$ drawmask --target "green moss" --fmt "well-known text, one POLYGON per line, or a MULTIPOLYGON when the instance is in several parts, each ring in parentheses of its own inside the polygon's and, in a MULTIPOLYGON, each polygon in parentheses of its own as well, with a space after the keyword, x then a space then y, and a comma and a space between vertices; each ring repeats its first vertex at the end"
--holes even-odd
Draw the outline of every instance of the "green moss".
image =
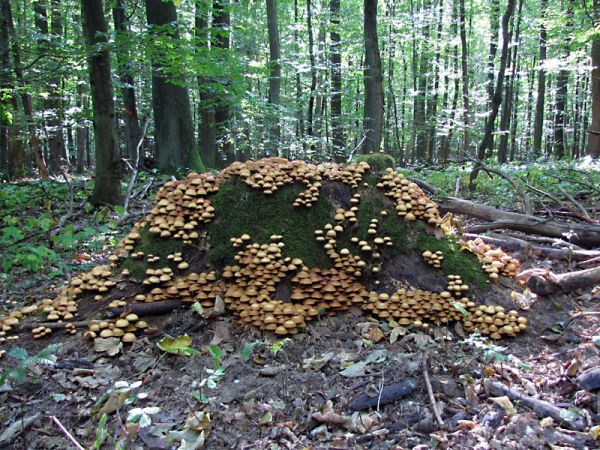
POLYGON ((158 263, 148 264, 145 259, 137 260, 130 258, 123 260, 118 270, 127 269, 133 279, 140 281, 145 278, 146 269, 150 267, 154 268, 170 266, 175 271, 175 264, 171 263, 167 258, 168 255, 178 252, 182 252, 183 244, 181 240, 172 238, 161 238, 153 234, 148 231, 148 225, 140 233, 140 239, 133 252, 143 251, 145 256, 152 254, 161 258, 158 263))
POLYGON ((357 156, 352 159, 353 162, 367 162, 371 168, 372 172, 379 172, 384 170, 387 168, 393 168, 395 165, 395 161, 393 157, 383 152, 375 153, 357 156))
POLYGON ((285 244, 284 255, 302 258, 308 267, 330 268, 331 263, 324 250, 314 237, 314 231, 333 221, 333 208, 329 201, 321 195, 319 201, 310 208, 293 208, 293 201, 304 188, 300 185, 286 186, 268 196, 259 191, 253 190, 238 182, 221 184, 219 191, 211 198, 216 211, 216 218, 207 228, 210 248, 207 261, 215 269, 234 262, 233 257, 239 249, 232 247, 230 239, 246 233, 250 235, 254 243, 269 243, 271 234, 282 235, 285 244))
POLYGON ((420 229, 417 235, 415 250, 421 253, 426 250, 434 251, 441 251, 444 255, 444 259, 441 265, 440 270, 446 274, 451 274, 460 275, 463 281, 470 285, 480 288, 486 288, 489 284, 487 276, 483 271, 479 262, 475 256, 468 252, 461 250, 461 246, 457 239, 450 236, 443 239, 438 240, 435 236, 425 233, 423 224, 419 224, 418 229, 420 229))

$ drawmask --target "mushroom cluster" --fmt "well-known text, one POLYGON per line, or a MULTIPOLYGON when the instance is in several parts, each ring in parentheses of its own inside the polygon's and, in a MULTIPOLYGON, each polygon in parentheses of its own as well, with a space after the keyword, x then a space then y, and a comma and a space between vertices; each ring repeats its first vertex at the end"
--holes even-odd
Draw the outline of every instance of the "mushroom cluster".
POLYGON ((469 332, 479 331, 482 335, 488 335, 493 339, 497 340, 505 336, 513 337, 527 328, 527 319, 519 315, 517 311, 513 310, 506 312, 504 308, 500 306, 493 306, 479 305, 474 312, 470 312, 469 316, 464 321, 465 329, 469 332))
POLYGON ((376 186, 385 191, 385 195, 395 200, 397 214, 407 220, 412 221, 421 218, 433 225, 439 225, 442 221, 439 215, 438 209, 436 204, 426 196, 416 183, 412 182, 399 173, 395 172, 389 167, 376 186))
POLYGON ((439 293, 415 289, 400 289, 391 295, 384 293, 370 292, 367 303, 362 308, 384 319, 395 322, 401 325, 408 325, 412 324, 417 326, 428 327, 427 321, 439 324, 463 319, 462 315, 453 303, 458 301, 466 310, 474 310, 476 304, 465 298, 455 299, 450 292, 444 291, 439 293))
POLYGON ((96 321, 89 324, 84 336, 91 339, 98 337, 106 338, 113 337, 118 337, 122 342, 127 343, 135 342, 136 338, 135 333, 146 329, 149 325, 144 321, 139 319, 138 315, 133 313, 124 313, 121 317, 111 321, 104 320, 102 321, 96 321))
POLYGON ((518 260, 507 254, 499 248, 494 248, 484 242, 480 237, 476 239, 464 242, 464 246, 473 253, 476 254, 482 264, 483 270, 488 273, 490 279, 497 279, 501 275, 514 278, 520 272, 520 264, 518 260))
MULTIPOLYGON (((32 329, 32 335, 34 339, 39 339, 48 335, 52 333, 52 329, 45 327, 41 326, 36 328, 32 329)), ((74 327, 71 323, 72 329, 74 329, 74 327)), ((69 333, 72 334, 74 333, 69 333)))
POLYGON ((178 277, 172 280, 161 281, 159 286, 153 287, 150 292, 137 294, 134 298, 134 302, 143 302, 150 303, 163 300, 180 299, 186 302, 193 302, 198 301, 204 306, 213 306, 217 293, 215 289, 216 273, 211 271, 206 273, 200 273, 192 272, 178 277))
POLYGON ((443 252, 439 251, 432 252, 432 251, 427 250, 422 253, 423 257, 427 263, 428 264, 435 268, 440 268, 444 258, 443 252))

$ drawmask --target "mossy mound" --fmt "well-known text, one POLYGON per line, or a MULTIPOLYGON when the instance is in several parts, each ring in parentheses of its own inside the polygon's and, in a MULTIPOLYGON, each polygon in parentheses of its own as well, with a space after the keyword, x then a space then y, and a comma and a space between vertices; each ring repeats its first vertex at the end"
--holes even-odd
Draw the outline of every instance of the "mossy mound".
MULTIPOLYGON (((133 309, 136 304, 177 301, 196 302, 211 308, 220 297, 241 322, 280 334, 295 333, 319 314, 332 314, 355 304, 395 326, 415 324, 419 326, 461 320, 468 331, 478 330, 496 339, 504 335, 513 336, 525 328, 525 319, 500 307, 480 306, 469 294, 470 287, 485 288, 489 277, 514 273, 517 263, 499 250, 485 255, 475 244, 468 247, 447 231, 434 203, 414 183, 389 168, 382 172, 373 172, 365 160, 342 166, 334 164, 316 165, 270 157, 256 162, 235 163, 218 174, 191 174, 184 180, 167 182, 158 194, 155 207, 120 243, 120 249, 110 258, 112 266, 102 266, 76 278, 53 300, 46 299, 41 307, 50 320, 64 320, 77 309, 77 300, 91 292, 103 307, 133 309), (132 288, 126 294, 115 289, 116 281, 128 281, 132 288), (411 271, 410 282, 398 278, 400 266, 411 271)), ((124 336, 141 330, 130 324, 121 329, 116 321, 106 321, 99 330, 88 329, 88 337, 124 336)))

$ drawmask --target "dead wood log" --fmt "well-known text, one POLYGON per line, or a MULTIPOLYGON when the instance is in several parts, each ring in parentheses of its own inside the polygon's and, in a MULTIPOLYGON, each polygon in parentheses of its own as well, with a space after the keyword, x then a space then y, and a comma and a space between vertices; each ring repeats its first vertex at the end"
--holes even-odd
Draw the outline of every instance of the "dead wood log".
POLYGON ((505 385, 495 380, 490 379, 486 379, 484 383, 485 388, 488 393, 493 396, 501 396, 505 395, 514 401, 519 401, 521 404, 530 409, 541 419, 546 417, 550 417, 556 421, 559 425, 564 425, 572 430, 583 431, 586 425, 583 417, 571 414, 566 410, 553 405, 546 401, 537 399, 524 394, 515 389, 505 385))
POLYGON ((556 274, 545 271, 532 271, 530 274, 524 273, 525 276, 518 275, 517 278, 525 279, 527 287, 533 292, 539 295, 549 295, 561 291, 568 292, 592 286, 600 283, 600 266, 594 268, 560 274, 556 274))
POLYGON ((379 396, 368 396, 367 394, 363 393, 357 396, 350 404, 350 408, 354 411, 368 410, 367 409, 390 403, 400 398, 410 395, 418 386, 418 382, 414 379, 410 378, 400 383, 395 383, 385 386, 381 391, 379 396))
POLYGON ((504 211, 488 206, 453 197, 447 197, 437 203, 442 212, 451 212, 457 214, 462 214, 488 221, 491 223, 471 227, 468 232, 479 232, 503 228, 515 230, 527 233, 559 238, 569 237, 569 241, 585 247, 600 246, 600 225, 588 223, 562 223, 546 220, 533 216, 504 211))
POLYGON ((518 252, 524 256, 532 256, 571 261, 586 261, 592 258, 600 258, 600 251, 586 250, 575 250, 568 248, 556 248, 534 245, 527 241, 522 239, 496 234, 489 236, 470 233, 463 233, 462 237, 470 240, 479 238, 485 242, 501 248, 505 251, 514 252, 518 252))

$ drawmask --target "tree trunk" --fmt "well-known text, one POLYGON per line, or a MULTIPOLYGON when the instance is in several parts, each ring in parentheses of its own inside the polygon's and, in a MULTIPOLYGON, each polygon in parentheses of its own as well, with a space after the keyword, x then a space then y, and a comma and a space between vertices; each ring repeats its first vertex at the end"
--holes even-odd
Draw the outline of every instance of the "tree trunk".
MULTIPOLYGON (((202 160, 207 167, 212 168, 217 168, 217 143, 215 119, 214 99, 212 94, 211 80, 204 77, 198 77, 199 101, 199 114, 200 118, 199 131, 199 147, 202 160)), ((209 35, 208 18, 211 5, 209 1, 205 0, 196 0, 195 23, 195 29, 198 51, 200 54, 209 52, 209 35)))
POLYGON ((344 131, 341 123, 342 105, 342 77, 341 54, 341 38, 339 29, 340 25, 340 0, 331 0, 330 4, 331 24, 330 38, 331 42, 330 46, 331 52, 330 58, 331 62, 331 119, 333 155, 336 162, 343 162, 345 155, 344 131))
POLYGON ((492 108, 494 92, 494 81, 495 77, 494 68, 495 64, 494 63, 497 51, 499 38, 498 34, 499 32, 500 8, 499 0, 492 0, 489 2, 491 10, 489 15, 490 21, 490 33, 489 48, 487 70, 487 85, 486 87, 488 95, 488 112, 492 108))
MULTIPOLYGON (((490 114, 486 121, 484 135, 478 149, 477 155, 479 160, 484 160, 486 155, 486 151, 491 151, 493 144, 492 136, 496 120, 502 100, 502 93, 508 57, 509 48, 512 35, 512 30, 510 30, 510 20, 514 10, 515 0, 508 0, 507 8, 502 20, 502 47, 499 70, 493 94, 490 114)), ((470 186, 474 188, 474 181, 477 175, 476 170, 471 173, 470 186)))
MULTIPOLYGON (((415 121, 414 126, 416 129, 416 138, 415 161, 422 161, 428 156, 428 135, 427 122, 426 99, 428 94, 427 89, 427 79, 430 68, 430 64, 429 39, 430 33, 428 20, 424 20, 423 26, 421 31, 422 35, 420 53, 419 51, 418 88, 416 98, 415 121)), ((423 5, 424 10, 430 7, 428 0, 423 5)))
MULTIPOLYGON (((142 138, 142 131, 139 123, 137 107, 136 95, 134 87, 135 83, 132 71, 128 64, 131 57, 129 50, 130 46, 128 42, 130 33, 129 26, 126 19, 125 0, 115 0, 112 12, 116 34, 116 40, 118 45, 120 50, 117 55, 117 72, 119 76, 121 84, 121 94, 123 102, 123 115, 125 128, 127 155, 132 165, 136 160, 137 147, 142 138), (122 45, 119 45, 119 40, 123 41, 122 45)), ((138 161, 143 161, 143 157, 138 157, 138 161)), ((142 148, 139 152, 143 152, 142 148)))
POLYGON ((544 114, 545 95, 546 81, 546 73, 543 66, 547 56, 547 48, 546 43, 547 37, 546 24, 548 0, 540 0, 541 16, 539 47, 539 70, 538 77, 537 96, 535 112, 533 139, 533 149, 535 157, 539 157, 542 152, 542 143, 544 114))
POLYGON ((94 131, 96 150, 96 167, 95 186, 92 200, 94 204, 106 204, 113 205, 121 202, 121 192, 120 188, 121 174, 121 165, 117 142, 117 134, 109 52, 107 46, 107 26, 104 15, 102 0, 82 0, 82 13, 86 42, 88 49, 88 64, 94 116, 94 131))
POLYGON ((581 78, 576 76, 575 90, 574 101, 573 99, 574 106, 573 129, 573 140, 570 154, 572 158, 578 158, 580 153, 579 148, 579 136, 581 124, 580 125, 581 113, 581 105, 582 101, 581 96, 581 78))
MULTIPOLYGON (((230 6, 228 0, 214 0, 213 5, 213 16, 211 34, 213 47, 220 50, 220 57, 224 58, 230 47, 230 6)), ((225 161, 227 165, 231 163, 236 159, 230 142, 228 129, 230 117, 229 99, 224 95, 219 98, 215 99, 215 111, 214 116, 217 147, 221 149, 225 157, 225 161)), ((231 80, 223 80, 222 83, 226 85, 230 84, 231 80)))
MULTIPOLYGON (((10 58, 9 27, 7 10, 10 8, 10 3, 6 0, 0 0, 0 92, 12 95, 10 58)), ((9 129, 12 125, 13 120, 12 113, 13 108, 11 100, 6 100, 3 95, 0 99, 0 180, 4 177, 10 180, 11 176, 9 166, 9 129)))
POLYGON ((470 116, 469 83, 468 60, 468 52, 466 36, 466 25, 465 0, 460 0, 460 30, 461 52, 462 85, 463 111, 463 125, 464 129, 463 142, 463 151, 465 154, 469 154, 470 142, 470 116))
POLYGON ((519 0, 517 15, 517 23, 516 27, 514 51, 509 51, 509 67, 512 63, 512 70, 510 76, 506 75, 505 86, 505 100, 502 107, 500 126, 501 134, 498 150, 498 163, 504 163, 507 161, 508 157, 509 128, 511 123, 511 118, 513 110, 513 98, 515 79, 517 75, 518 59, 518 49, 520 45, 520 36, 521 16, 523 0, 519 0))
MULTIPOLYGON (((296 91, 295 96, 296 106, 296 119, 297 123, 296 130, 296 136, 297 140, 302 142, 304 149, 304 125, 302 93, 302 88, 300 71, 297 66, 295 69, 295 85, 296 91)), ((299 59, 301 51, 300 48, 300 40, 298 30, 299 21, 298 0, 294 0, 294 39, 296 58, 299 59)), ((336 32, 335 27, 332 32, 332 33, 336 32)), ((333 24, 333 14, 332 16, 332 26, 333 24)), ((333 44, 333 35, 332 37, 332 46, 333 44)), ((332 0, 337 1, 339 0, 332 0)))
MULTIPOLYGON (((591 58, 592 62, 591 83, 592 102, 591 109, 591 123, 588 133, 589 155, 595 158, 600 156, 600 36, 596 35, 592 43, 591 58)), ((600 25, 600 0, 594 0, 593 5, 594 25, 597 30, 600 25)))
POLYGON ((276 0, 266 0, 268 34, 270 55, 269 60, 270 70, 269 79, 268 100, 271 110, 269 145, 271 155, 278 155, 280 139, 280 116, 279 112, 281 81, 281 66, 280 61, 281 57, 276 0))
MULTIPOLYGON (((169 171, 185 167, 190 167, 199 170, 203 168, 195 140, 189 97, 187 88, 173 82, 169 77, 164 74, 159 58, 154 58, 152 64, 152 99, 155 127, 155 137, 160 169, 169 171)), ((177 15, 174 1, 152 0, 146 0, 146 11, 148 24, 153 34, 170 38, 174 46, 178 45, 179 37, 177 26, 177 15)), ((161 49, 154 47, 153 52, 160 54, 161 49)))
MULTIPOLYGON (((311 80, 310 91, 307 115, 307 135, 310 137, 314 136, 314 120, 315 98, 315 94, 317 82, 316 61, 314 50, 314 38, 312 20, 312 0, 307 0, 307 22, 308 44, 310 67, 311 80)), ((314 147, 314 143, 311 138, 311 148, 314 147)))
POLYGON ((362 147, 362 153, 366 154, 369 153, 379 152, 381 146, 384 106, 383 102, 382 71, 378 42, 377 29, 377 0, 364 0, 364 29, 365 51, 365 64, 364 75, 365 97, 363 120, 364 133, 365 137, 362 147))

